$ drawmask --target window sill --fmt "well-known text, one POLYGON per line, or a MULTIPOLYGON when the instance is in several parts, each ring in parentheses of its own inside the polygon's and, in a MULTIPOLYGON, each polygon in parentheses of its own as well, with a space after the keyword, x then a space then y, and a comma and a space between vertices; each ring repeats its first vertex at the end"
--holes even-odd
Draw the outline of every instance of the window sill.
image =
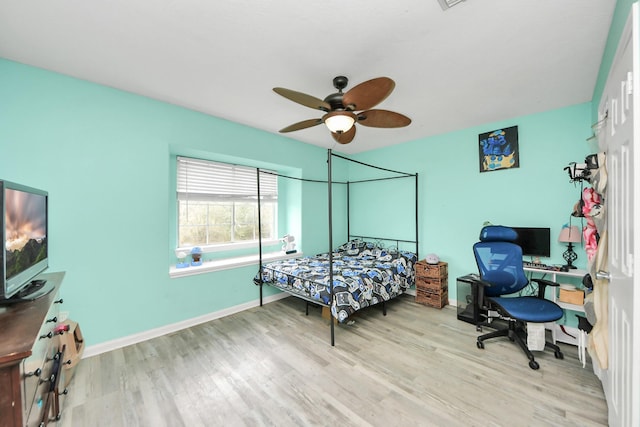
MULTIPOLYGON (((246 256, 204 261, 200 266, 191 266, 184 268, 178 268, 174 265, 170 267, 169 274, 170 278, 184 277, 234 268, 259 264, 259 255, 251 255, 246 256)), ((304 256, 302 252, 298 252, 290 254, 286 254, 281 251, 262 254, 263 263, 285 259, 296 258, 304 256)))

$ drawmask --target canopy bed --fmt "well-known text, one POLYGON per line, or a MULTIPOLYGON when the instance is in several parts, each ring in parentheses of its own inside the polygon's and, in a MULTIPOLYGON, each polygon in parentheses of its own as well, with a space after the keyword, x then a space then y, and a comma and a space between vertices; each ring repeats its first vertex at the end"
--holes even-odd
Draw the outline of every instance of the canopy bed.
MULTIPOLYGON (((328 181, 313 180, 277 175, 284 178, 328 184, 328 251, 315 256, 289 259, 263 264, 262 242, 260 237, 259 248, 260 268, 253 281, 260 287, 260 306, 263 302, 263 285, 273 286, 307 302, 307 314, 309 303, 331 308, 331 346, 335 345, 335 320, 346 323, 354 313, 366 307, 381 303, 386 316, 385 302, 402 294, 414 284, 415 275, 414 266, 418 258, 418 175, 384 168, 350 159, 334 153, 328 149, 328 181), (382 237, 351 235, 351 188, 359 183, 412 178, 415 186, 415 240, 400 239, 387 236, 382 237), (342 182, 332 180, 332 161, 334 157, 392 174, 386 177, 342 182), (335 184, 346 185, 347 227, 347 242, 334 248, 333 231, 332 189, 335 184), (415 250, 407 250, 407 245, 415 246, 415 250)), ((258 197, 260 201, 260 173, 275 173, 258 170, 258 197)), ((376 208, 367 209, 367 214, 376 214, 376 208)), ((263 227, 259 219, 259 237, 263 227)), ((258 215, 260 218, 260 203, 258 203, 258 215)))

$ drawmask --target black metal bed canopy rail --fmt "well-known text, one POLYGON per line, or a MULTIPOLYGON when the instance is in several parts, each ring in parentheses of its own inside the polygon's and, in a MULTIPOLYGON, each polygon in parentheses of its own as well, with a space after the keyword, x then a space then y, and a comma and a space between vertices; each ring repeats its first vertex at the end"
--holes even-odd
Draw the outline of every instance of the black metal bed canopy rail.
MULTIPOLYGON (((372 238, 370 239, 411 243, 415 243, 416 247, 416 257, 419 258, 418 251, 419 246, 418 237, 418 173, 410 173, 398 171, 369 164, 333 153, 331 149, 328 149, 327 164, 328 177, 326 181, 313 179, 293 177, 259 169, 255 170, 257 174, 258 218, 259 258, 260 294, 260 306, 263 306, 263 272, 262 241, 262 233, 260 199, 260 174, 265 173, 275 175, 279 177, 307 182, 320 183, 324 183, 328 184, 328 230, 329 248, 328 252, 329 256, 329 282, 333 285, 333 220, 332 197, 332 184, 347 184, 347 230, 348 240, 351 236, 350 229, 349 188, 351 184, 402 178, 413 177, 415 184, 415 241, 396 239, 390 239, 372 238), (336 157, 351 162, 382 171, 398 174, 400 176, 392 177, 385 177, 361 180, 350 182, 332 181, 332 157, 336 157)), ((330 324, 331 328, 331 346, 335 345, 334 319, 332 315, 330 324)), ((330 286, 330 296, 332 302, 335 298, 334 287, 330 286)))
MULTIPOLYGON (((340 158, 348 160, 352 162, 367 166, 388 172, 400 174, 397 176, 374 178, 349 181, 339 181, 331 180, 331 184, 339 184, 346 185, 360 183, 380 181, 414 177, 418 175, 417 173, 413 174, 396 171, 371 165, 341 156, 333 155, 340 158)), ((259 173, 267 174, 283 178, 305 182, 326 184, 330 181, 326 180, 295 177, 278 173, 270 170, 265 170, 258 168, 259 173)))
MULTIPOLYGON (((407 175, 388 177, 374 178, 358 180, 350 181, 335 181, 331 180, 332 184, 340 184, 345 185, 361 183, 379 181, 399 179, 404 178, 408 178, 417 176, 417 174, 405 174, 407 175)), ((327 184, 329 182, 326 180, 313 179, 307 178, 293 177, 288 175, 284 175, 276 172, 260 169, 258 169, 260 173, 267 174, 287 179, 296 180, 304 182, 327 184)))
MULTIPOLYGON (((365 166, 384 171, 399 174, 400 176, 396 178, 414 177, 415 187, 415 233, 416 257, 419 258, 418 253, 419 246, 418 241, 419 234, 418 231, 418 173, 412 174, 393 170, 369 164, 352 159, 333 153, 331 149, 328 149, 327 161, 328 183, 328 216, 329 266, 329 272, 330 282, 333 282, 333 222, 332 187, 332 158, 336 157, 365 166)), ((351 235, 350 224, 350 183, 347 183, 347 236, 351 235)), ((335 329, 333 316, 330 323, 331 346, 335 346, 335 329)), ((335 297, 333 287, 331 287, 331 300, 333 301, 335 297)))
MULTIPOLYGON (((326 184, 329 181, 323 180, 313 179, 296 177, 280 174, 276 172, 259 169, 258 168, 258 172, 288 179, 296 180, 305 182, 318 183, 326 184)), ((332 183, 339 184, 348 184, 348 182, 345 182, 335 181, 332 183)))
MULTIPOLYGON (((334 153, 329 150, 331 156, 336 157, 355 163, 372 168, 402 175, 401 177, 397 177, 379 178, 382 179, 392 179, 404 177, 408 177, 417 176, 417 173, 411 173, 400 171, 398 171, 366 163, 353 159, 339 155, 334 153)), ((356 180, 352 182, 357 182, 356 180)))
POLYGON ((417 241, 415 240, 406 240, 394 238, 375 237, 373 236, 365 236, 354 234, 349 234, 348 239, 351 240, 351 238, 367 239, 372 240, 383 241, 387 241, 399 243, 401 242, 404 243, 417 243, 417 241))

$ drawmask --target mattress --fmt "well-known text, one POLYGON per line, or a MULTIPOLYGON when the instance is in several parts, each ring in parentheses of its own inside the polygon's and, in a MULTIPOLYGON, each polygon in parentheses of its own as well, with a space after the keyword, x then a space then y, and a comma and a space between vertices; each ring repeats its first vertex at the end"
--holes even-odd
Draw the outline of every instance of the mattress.
MULTIPOLYGON (((394 248, 385 248, 376 243, 353 240, 342 245, 333 252, 333 290, 335 298, 331 300, 329 257, 328 253, 307 257, 277 261, 262 265, 262 283, 276 287, 284 291, 312 302, 331 307, 332 314, 341 324, 359 310, 389 300, 402 294, 415 283, 415 271, 414 267, 417 257, 414 252, 401 251, 394 248)), ((259 284, 260 272, 254 279, 255 284, 259 284)))

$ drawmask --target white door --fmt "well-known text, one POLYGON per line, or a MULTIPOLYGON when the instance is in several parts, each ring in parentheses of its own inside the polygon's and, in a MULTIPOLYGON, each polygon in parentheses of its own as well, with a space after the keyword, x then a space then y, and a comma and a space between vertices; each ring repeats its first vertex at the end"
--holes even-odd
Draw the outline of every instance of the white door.
POLYGON ((610 426, 640 426, 640 314, 640 281, 633 268, 639 264, 640 231, 635 225, 635 218, 640 212, 640 201, 637 171, 640 166, 640 151, 635 146, 639 140, 640 124, 639 83, 638 4, 634 3, 617 51, 605 88, 599 110, 601 118, 606 118, 599 141, 601 150, 606 152, 608 176, 606 202, 609 254, 608 258, 609 288, 609 365, 601 377, 608 404, 610 426))

